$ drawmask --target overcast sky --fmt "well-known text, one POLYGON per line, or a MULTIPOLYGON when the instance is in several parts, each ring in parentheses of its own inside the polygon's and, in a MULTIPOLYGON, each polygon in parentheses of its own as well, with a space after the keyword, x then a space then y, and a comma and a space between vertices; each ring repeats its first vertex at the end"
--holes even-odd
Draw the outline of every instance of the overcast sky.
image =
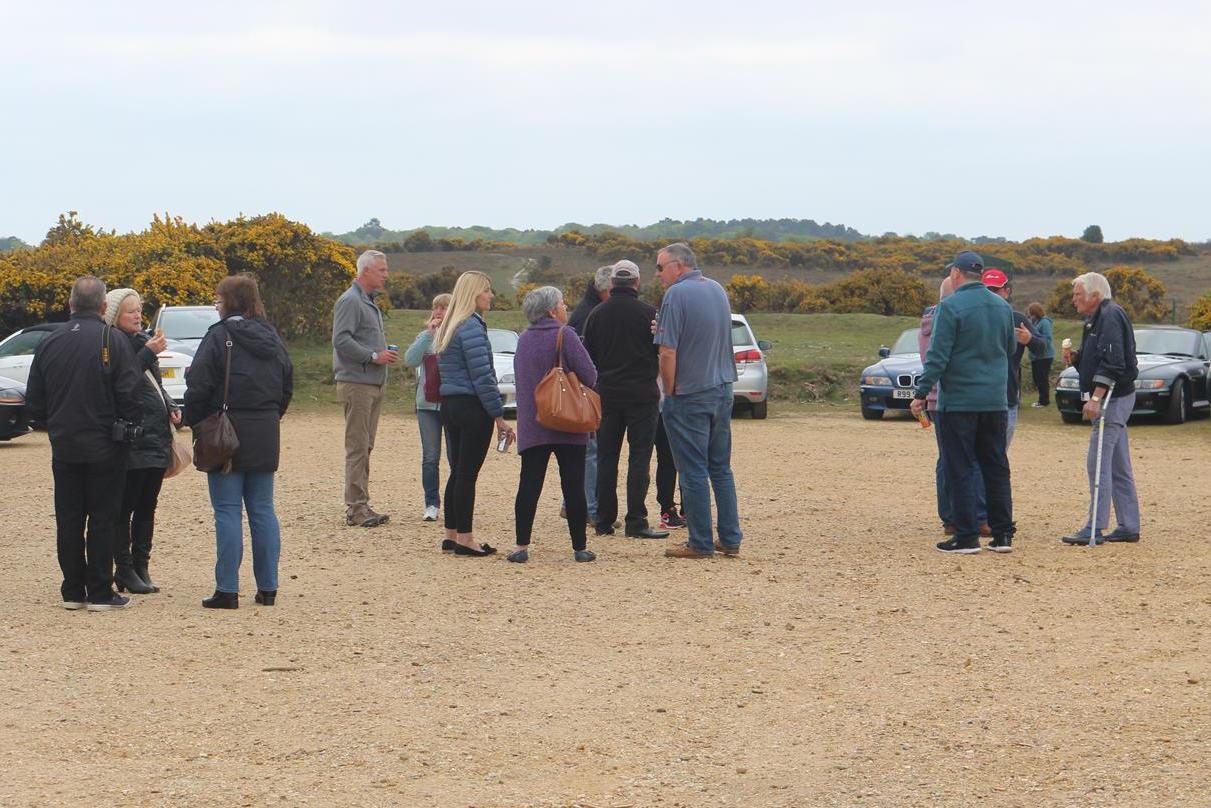
POLYGON ((968 2, 608 2, 289 2, 0 2, 0 234, 37 242, 61 212, 74 208, 89 223, 122 231, 142 229, 157 210, 200 222, 277 210, 320 231, 348 232, 374 216, 394 230, 429 224, 551 228, 567 221, 647 224, 662 218, 805 217, 852 226, 866 233, 954 232, 966 236, 1079 235, 1086 224, 1099 223, 1108 237, 1210 238, 1211 136, 1211 3, 1071 2, 976 4, 968 2))

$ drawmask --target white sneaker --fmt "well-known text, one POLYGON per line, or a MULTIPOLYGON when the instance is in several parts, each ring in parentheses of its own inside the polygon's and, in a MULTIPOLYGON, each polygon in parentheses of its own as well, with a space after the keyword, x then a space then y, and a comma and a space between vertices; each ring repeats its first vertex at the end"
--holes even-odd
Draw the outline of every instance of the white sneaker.
POLYGON ((433 522, 437 520, 439 514, 439 510, 437 506, 427 506, 424 512, 423 521, 429 522, 433 522))

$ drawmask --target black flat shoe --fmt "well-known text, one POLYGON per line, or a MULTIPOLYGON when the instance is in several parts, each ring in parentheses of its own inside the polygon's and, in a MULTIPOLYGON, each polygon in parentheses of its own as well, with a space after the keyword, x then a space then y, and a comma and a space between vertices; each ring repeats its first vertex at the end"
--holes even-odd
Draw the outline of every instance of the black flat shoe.
POLYGON ((513 552, 506 557, 506 561, 517 563, 526 563, 529 558, 527 549, 521 549, 513 552))
POLYGON ((596 556, 593 552, 586 550, 574 551, 574 558, 576 562, 592 562, 596 560, 596 556))
POLYGON ((455 540, 447 538, 442 540, 441 545, 441 551, 446 553, 455 552, 457 544, 455 540))
POLYGON ((203 608, 220 609, 238 609, 238 593, 227 593, 216 590, 210 598, 203 599, 202 604, 203 608))
POLYGON ((267 591, 258 589, 258 590, 255 596, 255 602, 261 605, 268 606, 274 606, 276 597, 277 590, 267 591))
POLYGON ((454 554, 476 557, 483 557, 497 553, 496 549, 485 543, 480 545, 480 550, 476 550, 455 542, 454 554))
POLYGON ((663 539, 668 538, 669 532, 665 530, 654 530, 649 527, 636 530, 630 530, 626 531, 625 536, 629 538, 650 539, 663 539))

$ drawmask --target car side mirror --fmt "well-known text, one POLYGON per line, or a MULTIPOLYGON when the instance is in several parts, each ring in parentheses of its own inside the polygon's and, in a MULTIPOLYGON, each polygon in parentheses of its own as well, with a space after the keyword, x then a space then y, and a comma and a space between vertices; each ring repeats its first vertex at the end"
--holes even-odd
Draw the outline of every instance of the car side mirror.
POLYGON ((766 340, 757 340, 757 346, 762 352, 767 352, 773 349, 773 345, 770 341, 766 340))
POLYGON ((890 349, 886 346, 881 346, 878 351, 878 356, 881 358, 887 358, 890 354, 890 349))

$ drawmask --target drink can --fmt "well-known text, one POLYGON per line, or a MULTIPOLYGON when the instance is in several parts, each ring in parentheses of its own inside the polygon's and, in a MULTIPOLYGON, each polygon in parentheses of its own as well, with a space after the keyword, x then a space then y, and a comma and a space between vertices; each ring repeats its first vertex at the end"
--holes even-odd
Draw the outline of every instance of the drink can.
POLYGON ((496 448, 498 452, 503 453, 507 452, 509 445, 509 437, 507 433, 500 435, 496 448))
POLYGON ((395 344, 389 344, 386 346, 386 350, 398 352, 399 346, 395 344))

